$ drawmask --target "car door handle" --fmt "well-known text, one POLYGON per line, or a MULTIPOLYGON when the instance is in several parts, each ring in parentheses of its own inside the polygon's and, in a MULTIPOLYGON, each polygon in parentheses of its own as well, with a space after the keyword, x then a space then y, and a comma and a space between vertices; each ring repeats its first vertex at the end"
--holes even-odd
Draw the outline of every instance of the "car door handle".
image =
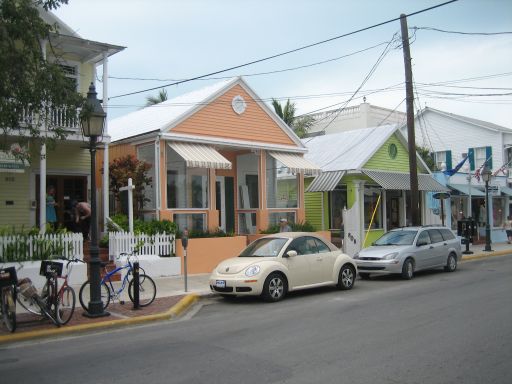
POLYGON ((317 257, 316 260, 318 261, 322 261, 323 259, 323 257, 317 257))
POLYGON ((434 246, 431 245, 429 248, 430 249, 434 249, 434 246))

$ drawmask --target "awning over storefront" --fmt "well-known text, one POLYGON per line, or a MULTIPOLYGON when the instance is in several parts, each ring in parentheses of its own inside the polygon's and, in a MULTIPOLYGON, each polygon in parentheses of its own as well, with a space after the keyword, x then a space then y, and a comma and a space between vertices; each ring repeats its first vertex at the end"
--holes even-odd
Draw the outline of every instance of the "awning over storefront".
POLYGON ((207 145, 190 143, 176 142, 172 142, 168 145, 180 155, 186 162, 187 167, 204 168, 227 169, 232 169, 232 164, 217 151, 212 147, 207 145))
MULTIPOLYGON (((372 170, 363 169, 362 172, 368 176, 384 188, 390 190, 410 190, 410 173, 404 173, 372 170)), ((423 191, 431 191, 435 192, 448 190, 447 188, 438 182, 429 174, 418 174, 418 190, 423 191)))
POLYGON ((334 190, 346 172, 344 171, 329 171, 327 172, 322 172, 320 175, 316 176, 312 183, 308 187, 305 192, 321 192, 330 191, 334 190))
POLYGON ((463 194, 467 195, 471 194, 471 196, 485 196, 485 193, 479 189, 476 188, 468 185, 462 184, 448 184, 449 187, 454 190, 458 191, 463 194))
POLYGON ((289 168, 291 172, 298 173, 302 173, 308 175, 317 175, 321 173, 321 169, 317 166, 311 163, 298 154, 286 152, 269 152, 269 154, 288 168, 289 168))
POLYGON ((505 195, 512 196, 512 189, 508 187, 504 186, 501 186, 500 189, 501 193, 505 195))

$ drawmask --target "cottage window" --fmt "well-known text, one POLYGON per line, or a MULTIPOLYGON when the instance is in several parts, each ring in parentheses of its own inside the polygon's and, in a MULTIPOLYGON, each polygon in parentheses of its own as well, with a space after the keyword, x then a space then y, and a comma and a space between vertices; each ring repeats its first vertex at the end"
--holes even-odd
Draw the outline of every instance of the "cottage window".
POLYGON ((266 159, 266 181, 267 203, 267 208, 298 208, 298 175, 290 171, 290 169, 273 157, 267 154, 266 159))
POLYGON ((154 189, 155 173, 155 148, 153 144, 148 145, 142 145, 137 148, 137 158, 142 161, 144 161, 151 164, 151 168, 147 171, 146 176, 150 177, 151 181, 148 185, 144 185, 144 198, 143 209, 155 209, 155 193, 154 189))
POLYGON ((475 148, 475 163, 476 169, 479 169, 484 163, 487 159, 487 156, 486 147, 478 147, 480 148, 475 148))
POLYGON ((382 216, 383 218, 382 212, 383 200, 378 198, 381 194, 381 189, 379 188, 369 186, 365 186, 364 191, 364 219, 365 229, 382 229, 383 225, 382 216))
POLYGON ((204 231, 206 228, 206 215, 201 213, 178 213, 174 214, 173 221, 177 224, 180 231, 186 228, 186 229, 194 231, 204 231))
POLYGON ((191 168, 187 167, 186 162, 171 148, 167 146, 167 207, 173 209, 204 209, 208 208, 208 169, 200 168, 191 168))
POLYGON ((291 224, 296 222, 296 213, 295 211, 289 212, 279 212, 273 211, 269 213, 269 225, 277 225, 279 224, 279 220, 283 218, 287 219, 288 223, 291 224))

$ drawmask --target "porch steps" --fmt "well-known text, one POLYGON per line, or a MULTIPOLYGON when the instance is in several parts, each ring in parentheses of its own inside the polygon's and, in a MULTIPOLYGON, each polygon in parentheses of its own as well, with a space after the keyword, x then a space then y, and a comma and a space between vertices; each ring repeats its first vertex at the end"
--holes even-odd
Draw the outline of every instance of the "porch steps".
MULTIPOLYGON (((104 269, 102 267, 100 271, 102 279, 105 275, 105 269, 109 272, 116 268, 115 262, 109 259, 109 255, 108 248, 100 248, 99 251, 100 261, 108 263, 104 269)), ((90 258, 90 244, 87 240, 83 242, 84 262, 88 262, 90 258)), ((121 281, 121 274, 119 272, 110 277, 112 281, 121 281)), ((89 278, 89 264, 87 274, 89 278)))

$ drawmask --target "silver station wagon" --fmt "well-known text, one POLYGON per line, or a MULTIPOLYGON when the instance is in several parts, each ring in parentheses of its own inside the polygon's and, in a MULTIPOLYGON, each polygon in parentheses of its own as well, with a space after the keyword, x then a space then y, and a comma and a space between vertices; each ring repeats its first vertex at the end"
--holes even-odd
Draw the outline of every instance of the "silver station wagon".
POLYGON ((450 229, 440 226, 425 226, 421 227, 407 227, 391 230, 382 236, 369 247, 363 249, 354 255, 360 277, 367 280, 371 274, 386 274, 391 273, 400 274, 405 279, 412 279, 415 271, 444 267, 445 271, 450 272, 455 271, 462 256, 460 240, 456 237, 450 229))

